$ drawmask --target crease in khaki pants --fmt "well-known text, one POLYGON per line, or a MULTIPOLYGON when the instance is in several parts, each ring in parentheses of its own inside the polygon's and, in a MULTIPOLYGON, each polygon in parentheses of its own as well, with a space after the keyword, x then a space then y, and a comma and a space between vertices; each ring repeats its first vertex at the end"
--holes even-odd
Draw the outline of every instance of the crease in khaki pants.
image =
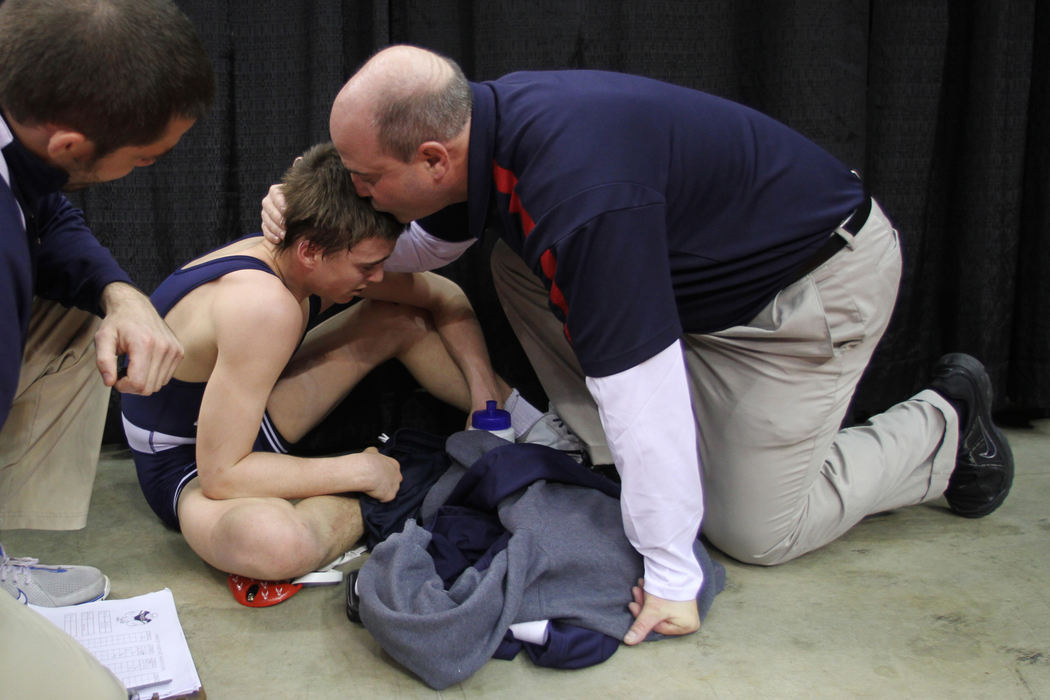
POLYGON ((34 302, 17 392, 10 413, 0 433, 0 530, 25 528, 51 530, 69 530, 84 528, 96 470, 111 390, 102 383, 96 364, 93 336, 101 320, 88 312, 37 298, 34 302))
MULTIPOLYGON (((933 391, 922 392, 875 417, 866 425, 839 430, 853 393, 889 321, 899 286, 901 259, 897 233, 874 201, 870 217, 859 233, 830 260, 780 292, 750 323, 710 334, 685 334, 683 342, 699 435, 705 499, 704 535, 719 549, 744 562, 769 565, 787 561, 834 540, 867 515, 940 497, 954 468, 958 421, 950 405, 933 391)), ((568 426, 588 444, 594 463, 610 463, 598 413, 577 362, 556 318, 548 309, 544 287, 516 254, 500 241, 493 251, 493 278, 505 312, 549 398, 568 426)))

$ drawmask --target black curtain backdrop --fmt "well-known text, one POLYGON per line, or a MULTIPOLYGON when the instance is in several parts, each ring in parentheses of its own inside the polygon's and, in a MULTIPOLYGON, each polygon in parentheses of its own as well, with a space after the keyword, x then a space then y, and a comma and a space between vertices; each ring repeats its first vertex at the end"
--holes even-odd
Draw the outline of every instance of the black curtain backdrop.
MULTIPOLYGON (((150 290, 178 264, 235 236, 259 230, 260 199, 300 151, 326 138, 330 102, 351 72, 377 49, 392 43, 413 43, 440 51, 459 61, 469 78, 483 80, 521 69, 593 68, 636 73, 704 90, 756 107, 803 133, 858 170, 902 234, 906 270, 894 319, 857 394, 855 418, 878 412, 923 386, 931 363, 945 351, 966 351, 984 360, 999 391, 997 409, 1021 416, 1045 415, 1050 406, 1050 240, 1050 4, 1031 0, 792 0, 652 0, 644 2, 605 0, 391 0, 387 2, 360 0, 178 0, 199 28, 217 69, 217 105, 161 163, 78 196, 92 227, 144 290, 150 290)), ((487 270, 489 240, 443 271, 464 286, 479 312, 498 370, 538 404, 546 402, 498 306, 487 270)), ((352 395, 355 411, 338 419, 366 436, 434 413, 402 371, 386 367, 352 395)))

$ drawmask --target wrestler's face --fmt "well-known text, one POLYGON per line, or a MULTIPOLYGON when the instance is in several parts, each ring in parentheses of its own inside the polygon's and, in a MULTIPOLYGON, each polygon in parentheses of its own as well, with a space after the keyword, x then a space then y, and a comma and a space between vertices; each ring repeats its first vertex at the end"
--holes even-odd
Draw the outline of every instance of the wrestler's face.
POLYGON ((69 179, 63 189, 67 191, 79 190, 92 185, 122 178, 127 175, 135 168, 150 166, 175 146, 187 130, 193 125, 195 120, 179 117, 172 119, 161 138, 149 144, 122 147, 100 158, 95 158, 93 154, 94 145, 87 141, 87 146, 90 150, 85 154, 69 153, 66 157, 60 156, 59 166, 69 174, 69 179))
POLYGON ((346 303, 358 296, 369 286, 383 280, 383 265, 393 250, 394 242, 379 238, 369 238, 360 242, 348 251, 342 251, 327 254, 322 258, 313 275, 312 293, 331 303, 346 303))

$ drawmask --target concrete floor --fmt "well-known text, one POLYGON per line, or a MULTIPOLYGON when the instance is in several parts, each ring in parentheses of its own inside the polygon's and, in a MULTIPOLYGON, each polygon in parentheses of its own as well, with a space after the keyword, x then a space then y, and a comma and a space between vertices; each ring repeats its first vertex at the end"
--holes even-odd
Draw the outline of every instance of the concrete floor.
POLYGON ((491 661, 466 682, 437 694, 388 658, 365 630, 346 621, 342 585, 306 590, 276 607, 252 610, 236 603, 225 586, 225 576, 205 565, 149 512, 139 492, 127 452, 104 451, 87 529, 71 533, 8 531, 2 541, 13 556, 35 556, 48 563, 83 563, 98 566, 112 578, 112 598, 128 597, 170 587, 209 700, 372 697, 376 698, 481 697, 624 698, 1050 698, 1050 421, 1039 421, 1030 428, 1008 430, 1018 466, 1013 490, 1003 507, 985 519, 970 521, 949 514, 941 501, 869 518, 840 540, 797 561, 772 569, 743 566, 719 556, 727 568, 727 584, 698 635, 621 649, 602 665, 574 672, 535 668, 522 654, 512 662, 491 661))

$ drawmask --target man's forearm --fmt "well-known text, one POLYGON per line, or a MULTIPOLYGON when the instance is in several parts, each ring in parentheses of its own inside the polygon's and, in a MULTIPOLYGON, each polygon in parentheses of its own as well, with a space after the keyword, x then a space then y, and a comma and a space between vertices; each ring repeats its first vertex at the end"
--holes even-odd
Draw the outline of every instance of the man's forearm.
POLYGON ((34 292, 39 296, 102 315, 101 297, 106 287, 117 281, 131 286, 130 277, 119 265, 108 250, 95 239, 84 220, 82 212, 73 206, 60 194, 56 193, 41 200, 36 215, 40 222, 37 278, 34 292))
POLYGON ((692 548, 702 520, 703 504, 695 424, 680 343, 676 342, 649 360, 618 374, 600 378, 587 378, 587 383, 597 404, 605 433, 622 481, 621 505, 625 531, 632 544, 645 559, 645 590, 668 600, 688 600, 696 596, 703 579, 692 548))

